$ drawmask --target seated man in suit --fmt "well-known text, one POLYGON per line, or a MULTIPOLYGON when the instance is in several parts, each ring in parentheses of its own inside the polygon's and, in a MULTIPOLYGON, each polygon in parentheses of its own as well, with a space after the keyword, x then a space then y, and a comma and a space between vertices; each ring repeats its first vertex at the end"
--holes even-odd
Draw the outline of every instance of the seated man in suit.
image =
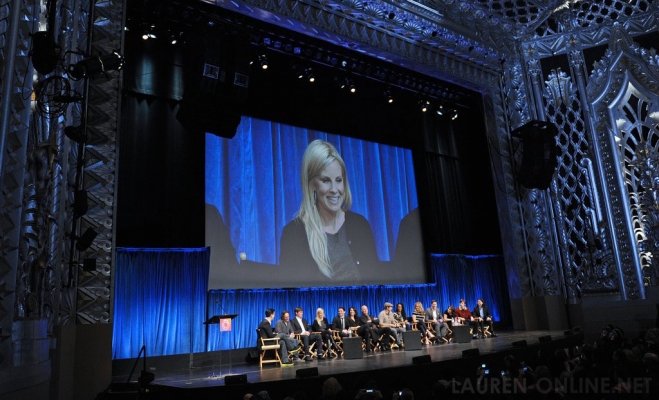
MULTIPOLYGON (((425 320, 431 322, 436 335, 439 339, 443 339, 446 336, 448 327, 443 320, 443 315, 441 311, 437 306, 437 301, 432 299, 431 305, 425 312, 425 320)), ((438 343, 443 343, 441 340, 438 343)))
POLYGON ((366 347, 365 349, 367 352, 371 350, 371 342, 375 345, 379 344, 378 322, 377 318, 372 317, 368 313, 368 307, 365 305, 361 305, 361 314, 359 318, 359 323, 360 327, 357 331, 358 335, 365 340, 366 347))
MULTIPOLYGON (((275 338, 279 336, 273 331, 272 326, 272 322, 274 319, 275 310, 270 308, 265 311, 265 317, 260 324, 258 328, 260 332, 261 338, 275 338)), ((283 365, 291 365, 294 363, 288 359, 287 355, 287 351, 286 342, 280 338, 279 341, 280 348, 279 349, 279 355, 283 365)))
POLYGON ((354 326, 354 322, 348 319, 345 315, 345 308, 339 305, 338 310, 338 315, 333 318, 332 325, 332 329, 339 332, 339 333, 342 338, 351 336, 351 332, 350 327, 354 326))
POLYGON ((492 337, 497 337, 493 330, 493 318, 483 300, 479 298, 477 301, 477 305, 472 312, 472 316, 480 329, 480 333, 481 337, 484 337, 485 327, 488 327, 492 337))
POLYGON ((293 328, 293 332, 300 335, 300 339, 302 340, 305 354, 305 360, 310 361, 312 357, 309 346, 311 342, 315 342, 317 354, 319 358, 322 358, 322 336, 319 334, 315 334, 311 332, 311 327, 303 316, 303 309, 298 307, 294 309, 295 317, 291 322, 293 328))
POLYGON ((299 343, 295 336, 294 330, 292 324, 290 320, 290 313, 285 309, 281 314, 280 320, 276 322, 275 329, 275 333, 282 339, 286 342, 287 348, 293 357, 293 361, 304 361, 299 358, 297 350, 299 347, 299 343))

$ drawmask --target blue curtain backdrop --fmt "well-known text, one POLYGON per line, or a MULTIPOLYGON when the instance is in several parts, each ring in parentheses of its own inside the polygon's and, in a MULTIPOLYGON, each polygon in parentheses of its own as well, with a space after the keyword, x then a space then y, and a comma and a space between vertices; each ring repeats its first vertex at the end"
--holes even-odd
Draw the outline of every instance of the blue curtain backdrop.
POLYGON ((206 248, 194 249, 149 249, 117 248, 116 255, 114 305, 113 350, 113 359, 130 358, 136 357, 142 345, 146 345, 147 356, 179 354, 204 351, 206 336, 203 323, 205 321, 210 250, 206 248))
POLYGON ((431 255, 432 276, 436 283, 409 285, 284 289, 217 290, 207 292, 209 250, 205 249, 117 249, 113 345, 113 359, 134 358, 143 344, 147 345, 147 355, 152 356, 252 347, 256 341, 255 329, 263 318, 265 309, 271 307, 278 313, 285 309, 291 311, 296 307, 302 307, 308 320, 313 319, 317 308, 322 306, 331 320, 338 306, 358 307, 365 303, 373 315, 379 313, 385 301, 402 302, 409 314, 414 302, 421 301, 426 308, 432 299, 436 299, 443 310, 450 304, 457 306, 462 297, 472 309, 479 297, 483 297, 500 328, 510 325, 509 301, 505 284, 503 260, 501 256, 431 255), (205 319, 213 315, 238 313, 231 332, 220 332, 218 325, 210 325, 207 337, 205 319))
POLYGON ((410 150, 380 144, 243 116, 235 136, 231 140, 210 134, 206 135, 206 203, 213 205, 217 208, 229 230, 232 242, 238 253, 245 252, 248 260, 273 264, 278 264, 280 236, 284 226, 293 219, 299 209, 302 197, 300 174, 303 153, 310 142, 318 138, 333 143, 346 163, 347 175, 353 198, 352 210, 364 216, 370 223, 375 237, 378 254, 381 261, 389 261, 394 252, 400 220, 418 205, 412 155, 410 150))

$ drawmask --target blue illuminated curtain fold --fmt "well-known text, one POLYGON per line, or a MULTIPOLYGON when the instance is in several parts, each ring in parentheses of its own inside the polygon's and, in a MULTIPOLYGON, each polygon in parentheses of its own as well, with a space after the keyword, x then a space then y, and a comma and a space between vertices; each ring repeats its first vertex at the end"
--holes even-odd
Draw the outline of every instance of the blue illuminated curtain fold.
POLYGON ((206 294, 210 252, 208 248, 192 249, 141 249, 119 248, 116 253, 113 342, 113 359, 130 358, 136 357, 142 345, 146 345, 147 356, 178 354, 204 351, 205 333, 206 294))
POLYGON ((426 308, 432 299, 437 300, 442 310, 464 298, 471 309, 482 296, 497 322, 497 330, 510 325, 510 311, 502 256, 432 255, 430 265, 435 283, 412 285, 400 285, 287 289, 216 290, 207 292, 208 267, 210 253, 208 249, 137 249, 119 248, 116 255, 114 306, 113 359, 136 357, 142 345, 146 345, 148 356, 154 356, 253 347, 256 341, 255 329, 263 318, 265 309, 274 308, 279 316, 280 311, 302 307, 308 320, 313 320, 317 307, 322 307, 331 320, 339 306, 359 308, 363 304, 367 305, 371 314, 378 314, 385 301, 403 303, 409 315, 415 301, 421 301, 426 308), (203 323, 209 316, 238 313, 231 332, 220 332, 218 324, 209 326, 208 333, 203 323))
POLYGON ((376 314, 380 312, 385 301, 394 303, 403 302, 409 317, 415 301, 421 301, 425 308, 429 307, 431 299, 437 300, 442 311, 450 305, 458 306, 460 299, 465 299, 469 308, 473 309, 478 298, 483 298, 494 317, 498 328, 509 326, 509 304, 502 256, 431 255, 432 276, 438 279, 433 284, 371 286, 289 289, 231 290, 210 290, 209 295, 209 314, 235 313, 239 315, 235 321, 232 332, 220 332, 216 329, 209 331, 208 350, 229 349, 255 346, 256 337, 255 329, 264 317, 264 311, 268 308, 275 308, 278 319, 280 311, 287 310, 292 314, 295 307, 303 307, 305 318, 311 322, 318 307, 323 308, 329 320, 334 317, 339 306, 360 308, 364 304, 369 307, 369 313, 376 314))

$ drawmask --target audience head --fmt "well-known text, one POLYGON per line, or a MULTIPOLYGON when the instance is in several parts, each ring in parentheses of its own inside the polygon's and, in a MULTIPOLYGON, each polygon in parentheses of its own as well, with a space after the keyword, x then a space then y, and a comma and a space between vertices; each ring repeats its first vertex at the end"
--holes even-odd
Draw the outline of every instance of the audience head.
POLYGON ((342 386, 335 377, 330 377, 323 383, 322 388, 322 396, 325 398, 329 398, 336 397, 342 390, 342 386))
POLYGON ((407 388, 406 388, 401 391, 397 393, 400 400, 414 400, 414 396, 412 390, 407 388))
POLYGON ((263 390, 255 394, 252 398, 252 399, 265 400, 269 400, 271 399, 267 391, 263 390))

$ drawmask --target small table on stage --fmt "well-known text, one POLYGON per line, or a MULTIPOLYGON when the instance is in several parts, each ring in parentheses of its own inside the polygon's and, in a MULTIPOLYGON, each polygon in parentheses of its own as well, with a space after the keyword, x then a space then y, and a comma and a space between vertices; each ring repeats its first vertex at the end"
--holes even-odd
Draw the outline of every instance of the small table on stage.
POLYGON ((451 328, 454 338, 454 343, 467 343, 471 342, 472 338, 470 332, 470 325, 458 325, 454 324, 451 328))
MULTIPOLYGON (((232 320, 238 316, 238 314, 227 314, 225 315, 216 315, 209 318, 203 323, 209 326, 213 324, 218 324, 219 330, 221 332, 232 332, 232 320)), ((222 351, 218 349, 220 356, 220 373, 218 377, 222 377, 222 351)), ((231 371, 231 356, 229 356, 229 374, 231 371)), ((215 376, 215 373, 212 374, 215 376)))

